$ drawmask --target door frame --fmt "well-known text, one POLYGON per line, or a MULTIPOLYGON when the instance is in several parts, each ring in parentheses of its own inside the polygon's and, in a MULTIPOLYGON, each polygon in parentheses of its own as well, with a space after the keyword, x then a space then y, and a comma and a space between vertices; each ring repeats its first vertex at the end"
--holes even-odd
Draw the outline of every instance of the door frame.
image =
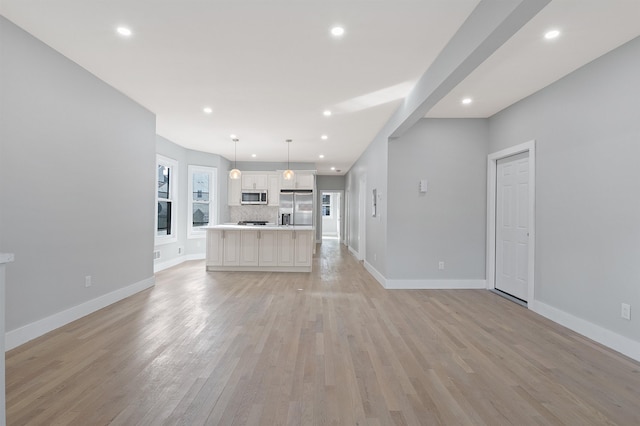
MULTIPOLYGON (((322 216, 322 194, 326 193, 333 194, 337 194, 339 199, 339 204, 338 209, 334 209, 337 215, 337 231, 339 236, 338 241, 342 243, 344 242, 344 238, 343 231, 341 228, 345 219, 342 213, 345 206, 344 204, 345 190, 331 190, 325 189, 323 190, 318 190, 320 196, 319 209, 320 217, 319 222, 320 236, 320 240, 322 240, 323 231, 322 216)), ((332 203, 331 201, 332 208, 337 204, 333 201, 335 197, 332 197, 332 203)))
POLYGON ((528 256, 528 286, 527 305, 529 309, 533 308, 535 297, 535 195, 535 139, 527 142, 504 149, 488 155, 487 160, 487 236, 486 279, 487 289, 495 289, 496 239, 496 197, 497 175, 497 164, 498 160, 528 151, 529 179, 529 204, 528 219, 529 233, 528 256))

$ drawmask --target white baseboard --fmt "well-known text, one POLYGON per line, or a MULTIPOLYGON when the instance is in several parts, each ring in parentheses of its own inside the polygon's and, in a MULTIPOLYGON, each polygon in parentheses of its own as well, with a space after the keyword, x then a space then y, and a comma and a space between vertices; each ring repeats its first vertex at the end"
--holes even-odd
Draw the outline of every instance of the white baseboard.
POLYGON ((535 301, 529 304, 529 308, 533 311, 545 317, 586 337, 640 362, 640 342, 631 339, 621 335, 597 325, 539 301, 535 301))
POLYGON ((486 289, 486 280, 482 279, 477 279, 473 280, 467 279, 386 279, 385 289, 486 289))
POLYGON ((365 260, 364 262, 364 266, 367 271, 381 284, 383 288, 385 288, 386 278, 372 265, 365 260))
POLYGON ((195 260, 200 260, 205 259, 206 255, 205 253, 199 253, 197 254, 183 255, 164 262, 158 262, 154 264, 154 273, 156 273, 180 264, 186 261, 195 260))
POLYGON ((5 334, 5 346, 7 351, 85 316, 155 285, 155 277, 150 277, 143 280, 106 294, 50 316, 10 331, 5 334))
POLYGON ((365 269, 386 289, 486 289, 486 280, 482 279, 472 280, 446 279, 435 280, 425 279, 412 280, 408 279, 387 279, 369 263, 365 259, 364 264, 365 269))
POLYGON ((349 252, 353 255, 354 255, 356 259, 360 260, 360 256, 358 251, 355 250, 352 246, 348 246, 349 252))

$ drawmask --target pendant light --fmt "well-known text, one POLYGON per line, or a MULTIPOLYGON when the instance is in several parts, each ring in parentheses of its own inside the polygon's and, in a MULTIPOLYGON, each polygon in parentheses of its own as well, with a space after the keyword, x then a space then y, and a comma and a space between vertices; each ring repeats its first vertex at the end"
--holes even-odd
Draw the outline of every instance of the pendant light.
POLYGON ((229 173, 229 178, 235 180, 240 179, 241 175, 241 173, 239 169, 237 169, 237 142, 240 140, 236 138, 233 138, 234 146, 234 167, 229 173))
POLYGON ((283 178, 286 180, 292 180, 294 176, 294 172, 290 170, 289 155, 289 151, 290 143, 292 142, 291 138, 286 140, 287 144, 287 154, 288 152, 287 159, 287 168, 288 169, 283 172, 283 178))

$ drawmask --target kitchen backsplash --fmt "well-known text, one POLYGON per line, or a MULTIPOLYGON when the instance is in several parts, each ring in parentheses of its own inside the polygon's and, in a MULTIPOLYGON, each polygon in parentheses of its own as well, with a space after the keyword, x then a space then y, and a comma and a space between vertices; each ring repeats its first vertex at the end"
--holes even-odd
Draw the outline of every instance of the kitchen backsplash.
POLYGON ((251 221, 249 220, 265 221, 277 223, 279 209, 277 206, 255 205, 245 205, 243 206, 230 206, 230 220, 232 223, 236 223, 240 221, 251 221))

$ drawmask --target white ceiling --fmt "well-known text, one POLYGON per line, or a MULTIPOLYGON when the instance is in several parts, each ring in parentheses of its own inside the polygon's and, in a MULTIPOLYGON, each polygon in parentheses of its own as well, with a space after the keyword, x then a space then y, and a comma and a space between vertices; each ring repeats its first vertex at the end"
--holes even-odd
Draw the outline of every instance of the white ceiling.
MULTIPOLYGON (((286 139, 292 139, 291 162, 314 162, 320 174, 330 174, 332 165, 344 173, 352 165, 480 0, 261 0, 163 0, 1 0, 1 14, 155 113, 157 117, 157 133, 187 148, 216 153, 233 160, 234 147, 229 134, 238 134, 238 161, 286 161, 286 139), (338 23, 347 31, 342 39, 332 39, 328 30, 338 23), (119 24, 132 28, 133 36, 126 40, 114 32, 119 24), (334 112, 328 119, 321 114, 327 108, 334 112), (203 114, 205 105, 213 108, 213 114, 203 114), (330 137, 325 142, 319 138, 323 133, 330 137)), ((580 66, 640 34, 640 0, 554 0, 427 114, 431 117, 487 117, 560 78, 580 66), (553 42, 545 42, 541 35, 551 27, 562 30, 562 35, 553 42), (462 107, 459 100, 466 95, 475 99, 470 106, 462 107)))
POLYGON ((552 0, 543 10, 526 24, 508 41, 427 113, 427 117, 488 117, 548 85, 611 50, 640 35, 640 0, 552 0), (561 30, 561 36, 552 40, 544 40, 544 34, 551 29, 561 30), (472 98, 474 103, 462 107, 461 100, 466 97, 472 98))

